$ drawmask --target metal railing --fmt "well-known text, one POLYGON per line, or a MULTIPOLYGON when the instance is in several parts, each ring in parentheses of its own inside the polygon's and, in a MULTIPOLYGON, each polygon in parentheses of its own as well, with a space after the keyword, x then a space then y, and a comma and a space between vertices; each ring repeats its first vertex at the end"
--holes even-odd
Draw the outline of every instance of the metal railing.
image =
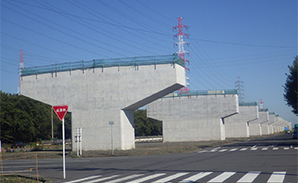
POLYGON ((177 64, 183 66, 184 66, 184 61, 175 53, 176 54, 168 55, 153 56, 133 57, 122 58, 100 59, 94 59, 91 61, 81 61, 62 63, 43 66, 28 67, 24 68, 20 71, 22 76, 35 75, 47 73, 54 73, 67 71, 80 70, 84 70, 96 68, 116 67, 129 66, 137 66, 148 65, 171 64, 177 64))
POLYGON ((190 91, 183 93, 176 92, 172 93, 169 94, 162 98, 168 98, 179 97, 183 97, 187 96, 188 97, 193 96, 210 95, 220 95, 233 94, 237 94, 237 90, 231 89, 227 89, 229 90, 198 90, 190 91))

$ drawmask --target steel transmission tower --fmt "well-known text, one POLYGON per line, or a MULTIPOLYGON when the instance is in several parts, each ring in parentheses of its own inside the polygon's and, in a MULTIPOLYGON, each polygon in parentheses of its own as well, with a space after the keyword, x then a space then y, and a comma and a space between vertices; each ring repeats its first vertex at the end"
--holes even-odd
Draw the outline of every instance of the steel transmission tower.
POLYGON ((21 78, 21 74, 23 67, 24 69, 23 56, 23 52, 21 48, 20 53, 20 63, 19 74, 18 89, 17 94, 20 95, 20 84, 21 80, 20 82, 21 78))
POLYGON ((263 102, 261 98, 260 101, 260 111, 263 111, 264 110, 263 106, 263 102))
MULTIPOLYGON (((183 17, 179 17, 178 20, 178 26, 176 26, 172 27, 176 30, 178 29, 178 34, 175 34, 174 37, 178 38, 178 42, 175 43, 176 46, 177 44, 179 49, 178 52, 176 52, 179 56, 184 62, 183 63, 184 69, 189 71, 189 68, 187 68, 185 62, 188 62, 189 64, 189 60, 186 60, 185 57, 185 53, 189 54, 188 53, 188 52, 184 50, 184 44, 187 44, 188 46, 188 42, 185 42, 183 39, 184 35, 185 36, 188 38, 189 35, 185 33, 183 33, 183 28, 189 29, 188 28, 188 26, 184 25, 182 25, 182 21, 183 17)), ((186 86, 181 89, 179 89, 179 93, 186 93, 186 95, 189 91, 189 87, 188 89, 189 83, 187 82, 189 78, 187 76, 186 78, 186 86)))
POLYGON ((240 77, 238 77, 238 79, 235 83, 235 87, 237 91, 238 95, 239 103, 243 103, 244 101, 244 88, 243 81, 240 80, 240 77))

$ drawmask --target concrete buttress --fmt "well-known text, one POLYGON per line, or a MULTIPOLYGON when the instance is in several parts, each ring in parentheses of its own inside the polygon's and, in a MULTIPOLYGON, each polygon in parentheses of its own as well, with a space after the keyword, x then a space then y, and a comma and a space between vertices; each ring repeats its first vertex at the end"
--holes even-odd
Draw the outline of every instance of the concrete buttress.
POLYGON ((256 120, 250 122, 249 125, 249 132, 251 136, 255 136, 262 135, 262 128, 263 124, 266 124, 269 120, 269 115, 268 111, 259 111, 259 118, 256 120))
POLYGON ((259 116, 258 107, 256 103, 255 105, 251 105, 239 106, 239 113, 230 117, 225 120, 225 131, 226 137, 249 137, 249 123, 259 118, 259 116))

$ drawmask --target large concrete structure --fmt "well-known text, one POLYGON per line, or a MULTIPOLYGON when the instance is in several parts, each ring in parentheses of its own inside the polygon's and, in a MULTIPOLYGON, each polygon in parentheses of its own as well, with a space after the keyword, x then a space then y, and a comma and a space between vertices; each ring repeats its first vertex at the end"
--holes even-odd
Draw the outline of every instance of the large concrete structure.
POLYGON ((147 105, 147 116, 156 119, 163 121, 163 138, 165 142, 176 141, 185 141, 208 140, 225 140, 225 119, 239 112, 238 100, 238 96, 234 90, 230 91, 219 90, 215 91, 194 92, 188 95, 180 95, 182 96, 174 95, 165 97, 147 105))
POLYGON ((259 111, 259 118, 256 120, 249 122, 249 132, 251 136, 262 135, 262 124, 267 123, 269 120, 269 115, 268 111, 259 111))
POLYGON ((259 118, 259 116, 258 107, 256 102, 252 102, 254 103, 239 103, 239 113, 230 117, 226 118, 225 123, 225 133, 226 137, 249 137, 249 123, 259 118))
POLYGON ((178 89, 185 86, 185 71, 182 66, 183 62, 175 53, 174 55, 153 57, 141 57, 120 59, 96 60, 85 62, 66 63, 42 67, 25 68, 22 73, 21 88, 21 94, 51 105, 69 105, 69 110, 72 114, 72 137, 73 151, 75 151, 75 142, 76 128, 82 128, 83 132, 82 138, 83 150, 106 150, 111 149, 111 139, 113 139, 113 148, 123 150, 135 148, 134 130, 133 111, 178 89), (113 126, 109 125, 109 121, 114 121, 113 126))

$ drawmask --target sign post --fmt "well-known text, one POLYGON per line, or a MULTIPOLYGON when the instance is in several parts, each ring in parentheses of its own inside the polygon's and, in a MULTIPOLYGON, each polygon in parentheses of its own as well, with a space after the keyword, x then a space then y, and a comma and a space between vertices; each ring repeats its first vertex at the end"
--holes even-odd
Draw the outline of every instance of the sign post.
POLYGON ((111 144, 112 148, 111 146, 112 150, 112 155, 114 155, 114 151, 113 142, 113 135, 112 126, 114 125, 114 121, 109 121, 109 125, 111 125, 111 144))
POLYGON ((64 180, 66 178, 65 165, 65 129, 64 118, 67 112, 68 108, 67 104, 62 106, 52 106, 53 109, 56 114, 60 120, 61 122, 62 120, 62 134, 63 142, 62 140, 63 144, 63 176, 64 180))

